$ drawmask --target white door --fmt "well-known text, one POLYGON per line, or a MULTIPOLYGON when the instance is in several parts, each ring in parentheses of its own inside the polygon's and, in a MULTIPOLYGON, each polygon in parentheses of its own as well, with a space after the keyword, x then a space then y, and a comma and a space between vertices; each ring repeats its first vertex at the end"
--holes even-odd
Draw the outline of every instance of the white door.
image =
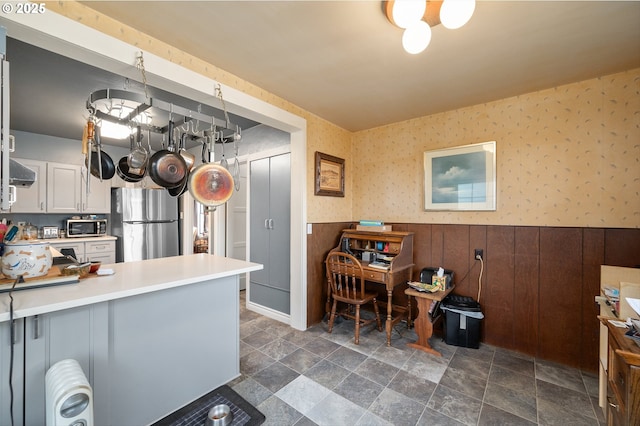
MULTIPOLYGON (((246 250, 247 244, 246 240, 247 230, 247 163, 244 161, 240 163, 240 169, 239 190, 235 192, 227 203, 226 208, 227 217, 226 218, 227 223, 226 230, 227 234, 226 239, 226 252, 228 257, 237 259, 246 260, 246 250)), ((246 273, 240 276, 240 290, 246 289, 246 273)), ((233 170, 233 164, 230 168, 233 170)))

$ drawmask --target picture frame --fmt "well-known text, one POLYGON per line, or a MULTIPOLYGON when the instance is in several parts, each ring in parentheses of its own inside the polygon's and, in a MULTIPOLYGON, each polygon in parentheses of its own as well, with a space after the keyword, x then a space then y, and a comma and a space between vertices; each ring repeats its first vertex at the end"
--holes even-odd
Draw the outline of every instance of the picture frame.
POLYGON ((424 152, 424 210, 459 211, 495 211, 497 204, 496 165, 496 141, 486 142, 424 152))
POLYGON ((319 152, 315 152, 315 195, 326 196, 344 197, 345 170, 344 159, 319 152))

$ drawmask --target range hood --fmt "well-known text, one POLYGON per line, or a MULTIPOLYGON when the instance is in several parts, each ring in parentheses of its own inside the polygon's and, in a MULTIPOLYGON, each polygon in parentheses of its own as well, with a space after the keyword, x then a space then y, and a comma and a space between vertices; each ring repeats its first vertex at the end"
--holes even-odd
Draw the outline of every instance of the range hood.
POLYGON ((37 177, 36 172, 13 159, 10 159, 9 172, 9 184, 11 185, 23 187, 29 187, 36 181, 37 177))

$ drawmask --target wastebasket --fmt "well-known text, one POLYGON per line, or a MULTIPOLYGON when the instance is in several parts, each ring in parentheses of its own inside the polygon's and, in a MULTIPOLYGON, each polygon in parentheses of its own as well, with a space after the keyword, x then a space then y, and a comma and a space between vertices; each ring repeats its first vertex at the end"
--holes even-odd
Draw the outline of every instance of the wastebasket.
POLYGON ((442 301, 441 308, 444 312, 444 316, 445 342, 450 345, 471 348, 479 348, 480 332, 480 327, 481 321, 484 317, 481 311, 480 304, 470 297, 454 295, 449 295, 442 301))

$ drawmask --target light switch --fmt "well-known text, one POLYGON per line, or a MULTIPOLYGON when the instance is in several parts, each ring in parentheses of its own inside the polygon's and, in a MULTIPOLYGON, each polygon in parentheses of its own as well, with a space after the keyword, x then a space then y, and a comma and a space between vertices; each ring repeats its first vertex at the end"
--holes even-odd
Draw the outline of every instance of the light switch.
POLYGON ((309 223, 307 225, 307 234, 312 234, 312 225, 313 224, 309 223))

